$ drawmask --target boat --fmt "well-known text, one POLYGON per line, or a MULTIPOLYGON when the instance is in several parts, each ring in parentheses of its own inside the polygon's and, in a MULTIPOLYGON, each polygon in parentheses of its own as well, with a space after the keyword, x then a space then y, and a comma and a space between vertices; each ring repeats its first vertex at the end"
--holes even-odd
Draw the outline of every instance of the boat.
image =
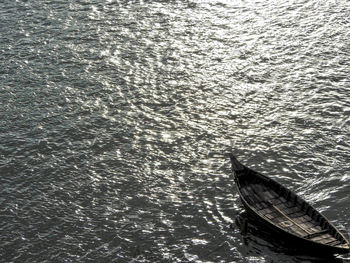
POLYGON ((250 218, 260 225, 272 232, 278 238, 288 242, 292 246, 311 252, 316 252, 322 254, 345 254, 350 252, 350 246, 349 242, 341 232, 324 216, 320 213, 312 206, 295 193, 274 180, 266 176, 247 167, 238 161, 233 154, 230 154, 232 169, 232 174, 242 202, 250 218))
POLYGON ((303 250, 292 244, 287 242, 283 239, 277 239, 273 232, 268 230, 249 218, 246 211, 242 211, 235 217, 235 222, 230 225, 231 229, 240 231, 242 242, 247 248, 242 251, 244 257, 248 257, 256 253, 262 252, 265 258, 276 258, 277 253, 279 258, 278 262, 287 262, 332 263, 344 263, 342 259, 337 255, 329 254, 323 254, 318 251, 310 252, 307 248, 303 250))

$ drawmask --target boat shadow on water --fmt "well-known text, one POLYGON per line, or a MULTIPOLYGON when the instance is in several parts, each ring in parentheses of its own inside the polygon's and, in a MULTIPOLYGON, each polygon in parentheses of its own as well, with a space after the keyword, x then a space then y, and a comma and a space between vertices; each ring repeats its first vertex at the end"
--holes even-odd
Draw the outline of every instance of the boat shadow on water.
POLYGON ((269 262, 299 262, 322 263, 343 263, 348 262, 336 257, 332 255, 322 255, 319 253, 311 252, 303 249, 278 238, 275 234, 254 221, 250 218, 246 212, 243 212, 236 217, 235 224, 230 225, 233 230, 238 228, 242 237, 243 245, 241 249, 242 256, 248 257, 263 256, 269 262))

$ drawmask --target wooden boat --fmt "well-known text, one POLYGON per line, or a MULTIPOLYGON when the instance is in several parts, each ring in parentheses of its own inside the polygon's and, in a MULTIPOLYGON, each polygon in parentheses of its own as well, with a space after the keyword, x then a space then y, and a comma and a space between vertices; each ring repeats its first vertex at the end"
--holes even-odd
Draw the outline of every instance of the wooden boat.
POLYGON ((230 155, 234 179, 239 191, 241 200, 249 215, 264 226, 268 228, 285 241, 288 240, 292 244, 309 251, 313 251, 322 254, 345 254, 350 252, 350 246, 349 242, 342 233, 314 208, 300 197, 277 182, 243 165, 231 154, 230 155))

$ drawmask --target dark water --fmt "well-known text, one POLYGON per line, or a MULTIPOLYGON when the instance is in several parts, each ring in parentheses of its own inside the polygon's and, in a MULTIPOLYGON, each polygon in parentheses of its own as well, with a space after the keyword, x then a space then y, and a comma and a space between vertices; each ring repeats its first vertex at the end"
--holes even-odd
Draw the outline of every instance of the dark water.
MULTIPOLYGON (((350 190, 350 61, 350 2, 345 0, 335 1, 150 1, 38 1, 16 1, 2 0, 0 4, 0 216, 0 261, 5 262, 315 262, 314 258, 302 258, 275 250, 272 245, 253 235, 243 236, 237 227, 232 230, 230 226, 242 211, 236 190, 231 187, 229 159, 224 155, 231 150, 231 142, 238 157, 249 166, 274 178, 290 187, 314 205, 348 236, 350 228, 349 194, 350 190)), ((349 255, 344 255, 339 262, 350 262, 349 255)))

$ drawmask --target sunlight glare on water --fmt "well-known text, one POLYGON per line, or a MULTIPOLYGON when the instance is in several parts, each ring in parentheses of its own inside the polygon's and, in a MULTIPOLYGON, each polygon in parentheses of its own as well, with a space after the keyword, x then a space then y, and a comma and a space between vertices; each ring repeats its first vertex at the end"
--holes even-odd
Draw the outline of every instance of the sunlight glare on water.
MULTIPOLYGON (((6 1, 0 2, 0 118, 0 184, 1 234, 0 257, 7 262, 287 262, 313 261, 276 251, 274 246, 257 237, 242 235, 234 223, 243 210, 230 176, 230 167, 227 155, 232 149, 241 161, 250 167, 276 179, 298 193, 322 212, 345 233, 349 233, 349 210, 348 205, 349 183, 350 66, 348 57, 350 28, 349 23, 350 5, 348 1, 169 1, 53 1, 6 1)), ((344 255, 343 262, 350 259, 344 255)))

